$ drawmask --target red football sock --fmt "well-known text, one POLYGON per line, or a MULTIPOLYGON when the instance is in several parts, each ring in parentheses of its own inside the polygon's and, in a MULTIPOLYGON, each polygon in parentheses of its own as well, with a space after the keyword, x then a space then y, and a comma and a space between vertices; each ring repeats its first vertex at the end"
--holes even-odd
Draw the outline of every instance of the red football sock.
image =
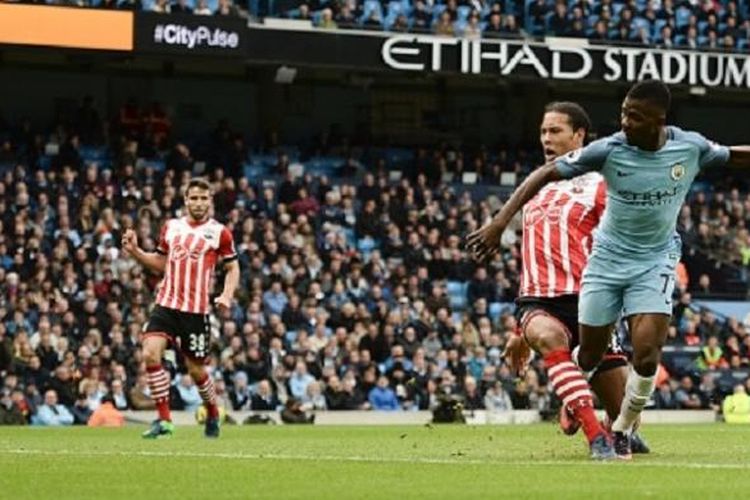
POLYGON ((548 353, 544 358, 544 363, 556 394, 561 401, 580 423, 589 442, 604 430, 596 417, 593 406, 593 400, 589 386, 579 368, 572 362, 570 352, 565 348, 548 353))
POLYGON ((215 389, 213 381, 211 377, 207 373, 203 373, 201 379, 196 381, 199 392, 203 400, 209 416, 211 418, 218 418, 219 416, 218 406, 216 404, 215 389))
POLYGON ((170 383, 169 376, 161 365, 146 366, 148 383, 151 393, 151 398, 155 401, 158 414, 160 420, 171 421, 171 417, 169 405, 169 399, 170 383))

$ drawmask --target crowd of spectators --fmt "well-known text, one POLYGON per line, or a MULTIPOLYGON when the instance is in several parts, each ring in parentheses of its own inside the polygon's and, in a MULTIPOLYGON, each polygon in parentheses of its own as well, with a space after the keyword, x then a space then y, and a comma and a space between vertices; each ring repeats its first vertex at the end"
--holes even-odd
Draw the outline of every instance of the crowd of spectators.
POLYGON ((750 34, 750 25, 744 5, 732 0, 721 2, 712 0, 675 2, 671 0, 657 1, 633 0, 624 1, 602 0, 591 1, 535 0, 522 5, 509 1, 504 2, 475 0, 469 1, 447 0, 443 3, 420 0, 398 0, 382 3, 377 0, 346 0, 342 2, 302 3, 299 8, 290 12, 290 16, 301 19, 309 19, 320 28, 357 28, 403 32, 410 31, 471 38, 512 38, 524 36, 547 36, 587 38, 599 43, 637 45, 692 49, 738 51, 746 51, 750 34))
POLYGON ((601 43, 655 45, 666 48, 674 48, 735 51, 747 49, 750 27, 745 4, 740 0, 717 1, 713 0, 667 0, 651 1, 637 0, 617 1, 609 0, 566 2, 559 0, 552 2, 545 0, 534 0, 528 7, 527 28, 531 33, 570 37, 588 38, 601 43))
MULTIPOLYGON (((747 228, 750 224, 750 196, 743 194, 736 188, 731 188, 728 192, 718 191, 709 198, 705 191, 698 191, 682 209, 678 221, 680 233, 686 245, 692 249, 710 257, 719 262, 737 269, 740 277, 743 281, 747 280, 750 261, 750 233, 747 228)), ((718 291, 712 283, 709 274, 701 274, 691 288, 692 292, 699 295, 710 295, 718 291)))
MULTIPOLYGON (((496 182, 495 175, 506 170, 522 175, 533 164, 529 153, 511 150, 468 154, 457 148, 418 151, 400 181, 392 181, 385 161, 375 161, 366 172, 332 180, 305 174, 296 178, 285 154, 281 152, 274 176, 262 179, 245 177, 235 163, 245 141, 224 122, 202 146, 215 190, 215 216, 233 232, 241 263, 241 282, 233 308, 217 318, 210 367, 222 405, 233 410, 274 410, 295 397, 305 410, 432 410, 443 395, 459 395, 467 409, 533 408, 549 414, 554 403, 539 360, 520 378, 500 358, 504 345, 517 326, 512 303, 519 286, 519 243, 517 234, 506 233, 503 252, 484 265, 475 265, 464 252, 461 240, 501 204, 497 197, 478 199, 441 181, 445 172, 478 172, 480 182, 496 182)), ((142 110, 132 101, 105 127, 89 99, 74 114, 42 131, 27 121, 0 124, 0 330, 1 419, 17 417, 40 424, 87 423, 106 397, 107 409, 152 409, 139 339, 160 278, 144 270, 118 248, 123 228, 135 227, 142 247, 152 250, 163 220, 181 214, 181 190, 197 164, 188 145, 171 141, 171 122, 158 105, 142 110), (82 158, 86 147, 107 151, 99 163, 82 158), (165 157, 163 170, 138 160, 144 155, 165 157)), ((688 283, 682 283, 669 345, 703 346, 699 364, 667 375, 655 402, 664 407, 716 404, 704 396, 710 375, 718 375, 723 367, 747 369, 750 344, 747 327, 736 320, 720 321, 711 312, 692 309, 688 283)), ((739 218, 734 206, 745 207, 744 194, 730 192, 707 201, 697 197, 683 223, 710 224, 720 205, 739 218)), ((173 407, 194 410, 201 400, 194 382, 174 362, 173 407)))
POLYGON ((267 16, 282 16, 309 21, 320 29, 359 29, 398 32, 433 33, 437 35, 473 38, 519 38, 525 36, 550 36, 588 38, 598 43, 615 44, 631 44, 669 48, 733 51, 747 51, 750 32, 747 3, 742 0, 537 0, 524 2, 508 0, 446 0, 442 2, 429 0, 306 0, 287 10, 282 2, 252 0, 246 3, 229 0, 67 0, 58 4, 85 7, 139 10, 168 14, 173 13, 259 18, 267 16))

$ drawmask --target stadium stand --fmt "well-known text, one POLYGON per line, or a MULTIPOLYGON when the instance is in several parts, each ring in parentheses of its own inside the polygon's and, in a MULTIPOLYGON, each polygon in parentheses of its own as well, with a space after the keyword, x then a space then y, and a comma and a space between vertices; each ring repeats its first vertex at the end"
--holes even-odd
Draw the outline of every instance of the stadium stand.
MULTIPOLYGON (((215 189, 215 215, 233 230, 243 273, 235 307, 215 322, 216 341, 211 367, 223 405, 236 410, 281 408, 290 396, 298 397, 306 410, 394 408, 409 410, 434 408, 441 393, 461 395, 469 409, 508 406, 551 414, 552 400, 539 359, 520 381, 500 359, 504 344, 516 327, 513 300, 518 290, 518 241, 509 235, 503 252, 480 271, 466 257, 460 239, 495 210, 508 188, 496 188, 505 172, 523 178, 538 159, 532 151, 472 151, 447 146, 432 150, 348 146, 329 137, 302 148, 251 144, 224 121, 209 136, 190 144, 174 141, 171 120, 158 104, 143 108, 132 100, 111 120, 103 121, 90 100, 83 100, 78 110, 41 129, 28 121, 0 122, 0 371, 3 375, 3 391, 28 422, 44 423, 37 411, 41 406, 64 405, 76 423, 84 423, 108 393, 119 410, 151 408, 138 339, 159 278, 143 270, 118 249, 123 227, 136 227, 142 247, 152 248, 162 221, 181 212, 181 188, 192 174, 208 170, 215 189), (475 184, 461 184, 467 172, 475 174, 475 184)), ((732 290, 739 299, 747 296, 748 237, 745 222, 750 216, 750 198, 743 190, 711 191, 699 187, 679 219, 686 252, 659 388, 653 399, 657 408, 719 408, 721 397, 746 380, 750 366, 750 319, 725 316, 695 302, 732 290)), ((195 401, 195 387, 189 377, 177 376, 172 383, 175 408, 189 408, 195 401)))
POLYGON ((622 2, 609 0, 577 1, 553 0, 458 1, 390 0, 316 0, 297 2, 248 0, 235 3, 231 0, 119 0, 77 0, 62 5, 94 8, 139 10, 166 14, 173 13, 242 17, 254 20, 270 17, 282 17, 306 21, 321 29, 358 29, 397 32, 430 33, 471 38, 568 37, 589 39, 593 43, 732 52, 747 52, 750 39, 750 19, 747 0, 709 0, 690 2, 631 0, 622 2))

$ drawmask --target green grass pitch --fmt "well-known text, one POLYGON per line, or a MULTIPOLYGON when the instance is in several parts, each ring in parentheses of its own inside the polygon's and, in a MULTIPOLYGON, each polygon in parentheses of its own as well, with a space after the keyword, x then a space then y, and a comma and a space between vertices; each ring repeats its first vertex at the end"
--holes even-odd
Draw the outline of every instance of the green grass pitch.
POLYGON ((139 438, 143 428, 103 429, 0 428, 0 499, 180 499, 333 498, 352 499, 449 498, 658 498, 747 498, 750 494, 750 428, 723 425, 651 426, 643 431, 654 451, 650 456, 637 456, 632 462, 596 463, 589 460, 582 435, 571 438, 561 435, 551 423, 531 426, 434 426, 384 427, 224 426, 220 440, 205 440, 200 427, 179 427, 173 438, 149 442, 139 438))

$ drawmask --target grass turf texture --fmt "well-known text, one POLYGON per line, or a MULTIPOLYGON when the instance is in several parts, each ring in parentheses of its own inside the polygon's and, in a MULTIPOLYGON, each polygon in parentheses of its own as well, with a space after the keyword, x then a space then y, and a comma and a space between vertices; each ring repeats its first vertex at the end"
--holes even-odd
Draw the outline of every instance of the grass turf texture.
POLYGON ((147 441, 140 438, 141 427, 133 426, 124 429, 52 428, 0 428, 0 497, 11 499, 76 499, 95 498, 141 500, 145 499, 234 498, 575 498, 742 498, 750 491, 750 447, 747 440, 748 428, 722 425, 651 426, 643 431, 654 451, 650 456, 636 456, 633 462, 597 463, 590 461, 582 436, 565 437, 551 424, 528 426, 414 426, 404 427, 224 426, 220 440, 206 440, 200 427, 179 427, 172 439, 147 441))

